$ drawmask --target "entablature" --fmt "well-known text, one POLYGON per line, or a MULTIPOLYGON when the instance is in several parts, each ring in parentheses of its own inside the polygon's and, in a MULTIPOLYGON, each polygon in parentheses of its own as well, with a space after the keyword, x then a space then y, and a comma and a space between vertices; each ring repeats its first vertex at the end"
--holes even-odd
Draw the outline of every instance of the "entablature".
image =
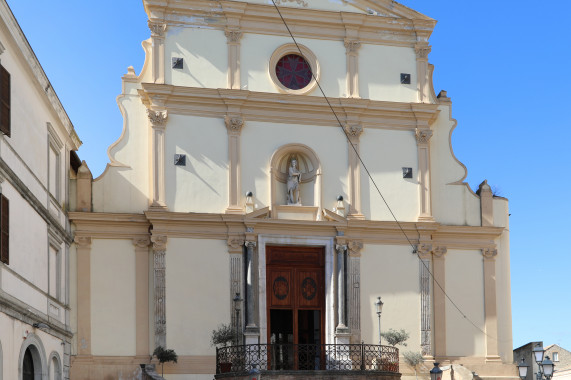
MULTIPOLYGON (((375 2, 364 0, 356 0, 351 4, 365 12, 360 13, 327 11, 307 8, 280 6, 280 11, 286 21, 291 21, 290 28, 295 37, 341 40, 347 36, 348 30, 363 43, 413 47, 417 41, 428 41, 436 22, 432 19, 392 1, 390 5, 383 6, 383 1, 375 2), (377 14, 367 14, 373 11, 377 14)), ((290 36, 274 6, 270 4, 260 4, 237 1, 183 0, 173 2, 164 0, 145 0, 144 5, 150 20, 164 23, 168 26, 208 27, 223 30, 227 28, 238 28, 245 33, 290 36)))
MULTIPOLYGON (((312 125, 338 126, 337 120, 323 97, 260 92, 235 89, 215 89, 147 83, 142 83, 139 93, 143 103, 150 109, 157 107, 167 109, 170 113, 195 116, 224 118, 230 112, 239 112, 242 117, 250 121, 279 122, 312 125), (290 117, 293 113, 297 116, 294 120, 290 117)), ((366 128, 400 129, 409 130, 429 127, 436 119, 439 113, 438 104, 390 102, 351 98, 329 98, 330 103, 340 120, 357 120, 366 128)))
POLYGON ((105 239, 128 239, 149 234, 149 228, 152 227, 153 234, 182 238, 227 240, 231 237, 262 234, 267 235, 314 236, 335 237, 341 229, 348 240, 356 239, 366 244, 414 245, 421 244, 430 244, 455 249, 477 249, 496 248, 496 241, 506 230, 502 227, 460 226, 442 225, 436 222, 406 222, 355 220, 347 219, 341 220, 313 221, 254 218, 248 215, 195 213, 181 213, 166 211, 148 211, 142 214, 86 213, 71 212, 70 217, 76 227, 76 235, 105 239))

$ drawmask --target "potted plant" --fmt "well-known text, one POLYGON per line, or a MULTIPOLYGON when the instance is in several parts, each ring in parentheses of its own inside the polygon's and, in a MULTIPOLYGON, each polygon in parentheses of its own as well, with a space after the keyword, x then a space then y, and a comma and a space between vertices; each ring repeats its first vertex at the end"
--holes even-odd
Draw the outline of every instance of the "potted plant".
POLYGON ((167 362, 172 362, 177 363, 178 357, 177 353, 172 349, 166 349, 161 346, 159 346, 153 351, 153 356, 157 357, 158 360, 161 365, 162 376, 164 377, 164 363, 167 362))
MULTIPOLYGON (((220 324, 215 330, 212 330, 211 339, 211 345, 220 348, 220 346, 225 347, 230 343, 234 341, 236 337, 236 333, 232 326, 224 324, 220 324)), ((231 372, 232 362, 224 361, 229 359, 220 358, 219 367, 221 373, 231 372)))
MULTIPOLYGON (((406 347, 407 345, 406 341, 409 337, 409 333, 403 329, 399 331, 391 329, 389 331, 381 333, 382 338, 384 338, 391 346, 396 347, 396 345, 401 345, 406 347)), ((385 359, 381 357, 380 363, 381 370, 387 371, 394 371, 398 366, 398 361, 396 364, 389 359, 385 359)))

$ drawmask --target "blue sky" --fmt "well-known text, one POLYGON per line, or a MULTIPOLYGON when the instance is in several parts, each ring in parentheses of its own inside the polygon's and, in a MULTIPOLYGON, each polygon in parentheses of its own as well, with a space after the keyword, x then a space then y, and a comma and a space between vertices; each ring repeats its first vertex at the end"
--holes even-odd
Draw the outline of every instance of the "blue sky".
MULTIPOLYGON (((510 202, 512 308, 514 348, 537 339, 548 344, 557 343, 571 350, 571 279, 571 255, 566 243, 571 234, 565 224, 565 217, 571 215, 571 203, 569 199, 570 175, 566 170, 570 168, 571 114, 567 112, 571 80, 569 72, 571 53, 568 27, 571 2, 562 0, 546 2, 541 10, 539 2, 527 0, 477 1, 453 0, 401 0, 404 4, 439 21, 431 38, 432 51, 428 60, 435 65, 434 84, 436 92, 444 88, 453 101, 453 117, 459 121, 452 138, 455 155, 468 167, 468 181, 473 189, 484 179, 510 202)), ((87 161, 95 177, 105 169, 107 147, 120 136, 123 121, 114 98, 121 92, 121 77, 131 64, 139 74, 143 63, 142 41, 150 37, 141 1, 102 0, 95 2, 71 0, 7 0, 84 143, 78 154, 87 161)))

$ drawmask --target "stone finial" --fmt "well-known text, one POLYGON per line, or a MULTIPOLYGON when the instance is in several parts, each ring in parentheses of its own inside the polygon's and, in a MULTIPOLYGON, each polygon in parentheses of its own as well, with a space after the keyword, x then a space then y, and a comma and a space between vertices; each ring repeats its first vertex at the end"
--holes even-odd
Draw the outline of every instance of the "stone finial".
POLYGON ((76 191, 76 210, 83 212, 92 212, 92 174, 88 166, 83 159, 81 166, 78 168, 76 184, 77 184, 76 191))

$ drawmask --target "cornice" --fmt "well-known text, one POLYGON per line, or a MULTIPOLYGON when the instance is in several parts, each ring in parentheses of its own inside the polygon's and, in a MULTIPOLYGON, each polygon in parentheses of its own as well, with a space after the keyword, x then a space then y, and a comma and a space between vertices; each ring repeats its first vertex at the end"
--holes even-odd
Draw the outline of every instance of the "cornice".
MULTIPOLYGON (((170 113, 195 116, 224 118, 234 107, 239 107, 242 117, 250 121, 277 122, 332 126, 338 127, 338 123, 329 106, 322 97, 274 93, 256 92, 237 89, 216 89, 178 86, 149 83, 141 83, 142 88, 138 90, 143 103, 148 107, 158 103, 170 113), (295 120, 290 119, 293 113, 297 114, 295 120)), ((343 121, 357 117, 364 128, 401 129, 414 131, 418 127, 429 127, 435 120, 439 113, 438 104, 392 102, 350 98, 330 98, 330 102, 339 118, 343 121)))
POLYGON ((505 229, 501 227, 459 226, 442 225, 435 222, 401 222, 399 226, 396 222, 386 221, 350 220, 338 221, 307 221, 251 218, 246 215, 230 214, 182 213, 164 211, 148 211, 142 214, 82 213, 70 212, 70 218, 76 227, 76 235, 104 238, 129 239, 139 235, 148 235, 148 228, 152 225, 153 235, 163 235, 169 237, 177 237, 228 240, 231 236, 245 236, 250 228, 255 227, 256 234, 272 235, 319 236, 336 237, 339 229, 343 229, 347 240, 361 241, 365 244, 390 244, 399 245, 418 244, 431 244, 435 247, 445 247, 449 249, 496 249, 495 240, 501 236, 505 229), (403 236, 403 230, 408 238, 403 236), (423 237, 419 243, 421 233, 423 237))
MULTIPOLYGON (((383 6, 384 0, 377 1, 357 0, 352 4, 365 11, 381 9, 390 14, 372 14, 331 11, 281 6, 280 11, 288 23, 293 34, 297 37, 338 40, 343 41, 347 29, 358 29, 359 40, 364 43, 414 47, 418 41, 427 41, 437 21, 393 2, 383 6)), ((208 27, 224 31, 227 27, 239 25, 241 32, 249 33, 290 36, 289 35, 273 5, 242 2, 238 1, 180 0, 174 2, 163 0, 145 0, 144 5, 149 18, 155 20, 160 19, 171 26, 208 27)))

